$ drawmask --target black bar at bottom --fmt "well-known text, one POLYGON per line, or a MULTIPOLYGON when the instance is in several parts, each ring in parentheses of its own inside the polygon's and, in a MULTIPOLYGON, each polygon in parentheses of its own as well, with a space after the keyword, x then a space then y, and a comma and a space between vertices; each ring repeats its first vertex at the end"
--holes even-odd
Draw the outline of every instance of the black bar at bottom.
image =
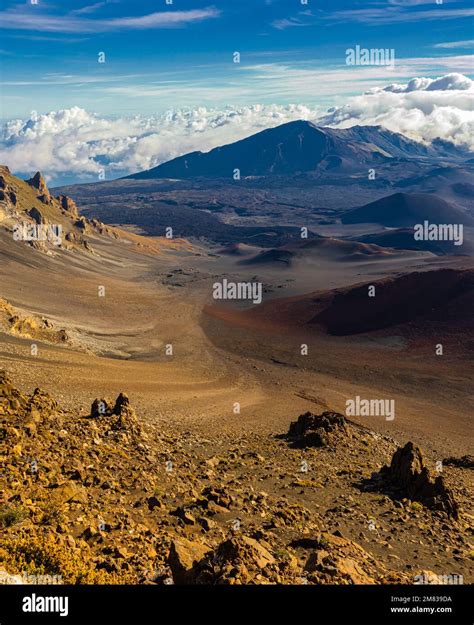
POLYGON ((360 622, 366 625, 417 624, 473 625, 474 620, 472 606, 472 587, 467 586, 244 586, 58 586, 10 585, 0 587, 0 625, 56 624, 79 625, 197 625, 266 625, 353 625, 360 622), (27 612, 22 609, 47 607, 65 610, 65 600, 43 602, 46 597, 67 597, 67 614, 62 615, 58 612, 27 612))

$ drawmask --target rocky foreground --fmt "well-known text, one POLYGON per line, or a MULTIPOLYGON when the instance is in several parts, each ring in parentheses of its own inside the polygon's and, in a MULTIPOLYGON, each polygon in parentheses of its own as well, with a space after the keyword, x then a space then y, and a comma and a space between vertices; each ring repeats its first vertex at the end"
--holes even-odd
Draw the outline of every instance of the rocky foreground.
POLYGON ((46 393, 37 388, 31 396, 17 390, 6 374, 0 371, 0 570, 11 575, 58 575, 63 583, 246 584, 362 584, 415 583, 417 575, 462 576, 465 583, 472 582, 473 556, 470 493, 472 486, 472 457, 427 460, 413 442, 403 446, 331 412, 301 415, 282 435, 243 434, 238 437, 222 432, 209 437, 182 429, 181 424, 153 425, 138 417, 124 393, 113 402, 105 398, 94 399, 89 414, 67 413, 46 393))

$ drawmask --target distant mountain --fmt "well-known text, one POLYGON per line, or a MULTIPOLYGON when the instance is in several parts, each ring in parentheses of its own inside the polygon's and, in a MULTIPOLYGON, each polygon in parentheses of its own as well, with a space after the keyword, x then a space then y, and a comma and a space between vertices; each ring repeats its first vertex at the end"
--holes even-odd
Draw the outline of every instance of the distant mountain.
POLYGON ((450 200, 463 204, 468 208, 470 198, 474 198, 474 169, 465 163, 459 164, 444 165, 416 172, 415 175, 407 177, 394 183, 395 188, 403 191, 407 191, 415 193, 426 193, 435 194, 449 201, 450 200))
POLYGON ((414 239, 414 232, 412 228, 401 228, 397 229, 391 229, 376 233, 353 237, 350 239, 383 247, 407 250, 429 251, 439 256, 448 254, 474 256, 474 247, 470 241, 466 239, 466 235, 464 235, 464 241, 462 246, 454 246, 451 241, 432 241, 426 240, 418 241, 414 239))
MULTIPOLYGON (((179 157, 146 171, 126 176, 132 179, 146 179, 161 178, 182 179, 198 177, 218 178, 223 177, 231 178, 235 169, 239 169, 241 177, 254 176, 289 175, 327 170, 346 171, 360 170, 361 166, 374 165, 394 159, 400 160, 446 156, 453 158, 452 150, 446 155, 444 148, 441 152, 434 147, 426 146, 379 126, 357 126, 346 129, 337 129, 318 127, 311 122, 298 120, 265 130, 239 141, 219 147, 205 153, 197 151, 179 157)), ((466 155, 460 154, 460 159, 466 155)))
POLYGON ((237 319, 248 326, 261 327, 278 327, 283 336, 295 328, 303 328, 306 332, 313 328, 316 332, 322 330, 332 335, 343 336, 382 331, 379 335, 394 336, 402 336, 410 340, 416 340, 418 345, 427 340, 430 350, 434 346, 433 338, 441 338, 447 342, 466 343, 474 330, 474 269, 463 270, 450 268, 401 274, 328 290, 321 290, 310 293, 266 301, 242 312, 240 318, 234 315, 231 322, 237 319), (368 297, 368 285, 375 287, 376 297, 368 297))
POLYGON ((360 333, 393 326, 404 327, 399 324, 414 324, 428 334, 431 331, 462 335, 472 332, 474 325, 472 310, 474 302, 474 272, 470 270, 441 269, 433 271, 411 273, 391 278, 385 278, 374 283, 379 296, 373 298, 367 297, 367 284, 336 290, 327 294, 323 309, 309 322, 324 325, 328 332, 335 335, 344 335, 360 333))
POLYGON ((254 246, 239 242, 236 242, 218 250, 217 253, 222 255, 231 256, 242 257, 251 256, 257 254, 262 251, 260 247, 254 246))
POLYGON ((280 247, 262 251, 252 257, 241 260, 239 264, 254 265, 292 266, 296 263, 301 262, 306 263, 319 261, 323 259, 339 262, 356 262, 373 257, 378 258, 395 254, 394 250, 385 249, 380 246, 357 241, 345 240, 329 237, 316 236, 306 241, 293 242, 280 247))
POLYGON ((470 216, 446 201, 434 195, 418 193, 396 193, 349 211, 342 215, 341 220, 343 224, 370 223, 378 223, 385 226, 399 228, 412 227, 427 220, 431 223, 442 224, 448 224, 461 223, 467 226, 474 225, 474 220, 470 216))
POLYGON ((438 189, 447 187, 459 183, 463 183, 472 177, 473 173, 473 168, 466 166, 452 165, 446 166, 439 166, 425 170, 412 176, 403 179, 396 183, 398 187, 405 187, 409 188, 417 186, 419 192, 431 192, 431 189, 438 189))

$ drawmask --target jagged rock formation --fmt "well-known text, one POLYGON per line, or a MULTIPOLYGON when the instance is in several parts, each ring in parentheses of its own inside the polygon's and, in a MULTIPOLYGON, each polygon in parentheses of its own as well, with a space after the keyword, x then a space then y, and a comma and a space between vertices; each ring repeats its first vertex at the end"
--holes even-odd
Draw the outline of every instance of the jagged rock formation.
POLYGON ((113 412, 113 406, 112 402, 108 399, 102 398, 101 399, 97 398, 92 402, 90 414, 91 418, 99 418, 103 416, 110 416, 113 412))
POLYGON ((39 171, 27 181, 23 181, 11 175, 7 167, 0 166, 0 221, 6 228, 14 233, 15 239, 39 251, 50 255, 55 254, 60 250, 76 250, 80 249, 93 252, 90 242, 86 237, 97 233, 110 236, 108 229, 97 220, 90 220, 80 215, 77 206, 73 200, 65 195, 60 195, 55 199, 48 190, 44 176, 39 171), (28 228, 34 225, 46 226, 39 234, 34 234, 34 229, 28 228))
POLYGON ((79 215, 78 210, 76 203, 72 199, 67 196, 63 195, 59 195, 57 198, 61 205, 61 208, 67 213, 74 219, 79 219, 79 215))
POLYGON ((88 219, 84 217, 81 217, 75 221, 75 226, 84 233, 88 232, 89 230, 90 223, 88 219))
POLYGON ((17 202, 17 198, 16 193, 12 190, 7 181, 4 175, 0 175, 0 202, 3 202, 11 206, 16 206, 17 202))
POLYGON ((27 180, 27 183, 34 188, 39 192, 38 197, 42 202, 46 203, 50 203, 52 199, 48 189, 44 178, 38 170, 33 177, 27 180))
POLYGON ((402 491, 407 498, 417 501, 430 508, 442 511, 457 519, 459 515, 459 506, 450 490, 441 475, 436 476, 433 482, 428 468, 425 463, 421 449, 409 441, 404 447, 398 448, 392 458, 390 466, 383 467, 382 472, 387 479, 391 481, 394 486, 402 491))
POLYGON ((351 437, 345 417, 338 413, 327 411, 319 415, 308 412, 300 415, 297 421, 291 423, 288 433, 288 437, 294 440, 295 445, 302 447, 316 447, 329 446, 336 443, 338 439, 351 437))
POLYGON ((95 399, 91 406, 91 410, 90 414, 91 418, 117 417, 112 423, 112 430, 132 432, 137 436, 145 436, 137 418, 136 412, 131 405, 129 398, 125 393, 120 393, 117 398, 114 404, 109 399, 95 399))
MULTIPOLYGON (((277 583, 285 573, 291 575, 291 571, 296 572, 298 562, 295 557, 290 555, 282 564, 272 554, 272 545, 263 537, 257 539, 244 535, 235 535, 223 541, 214 550, 205 544, 184 539, 175 540, 171 545, 168 560, 175 584, 230 584, 277 583)), ((311 546, 311 551, 306 560, 302 573, 305 583, 329 583, 333 580, 343 584, 375 584, 380 574, 380 566, 371 555, 358 544, 339 535, 325 532, 312 539, 305 539, 311 546)), ((391 576, 386 572, 387 578, 391 576)))

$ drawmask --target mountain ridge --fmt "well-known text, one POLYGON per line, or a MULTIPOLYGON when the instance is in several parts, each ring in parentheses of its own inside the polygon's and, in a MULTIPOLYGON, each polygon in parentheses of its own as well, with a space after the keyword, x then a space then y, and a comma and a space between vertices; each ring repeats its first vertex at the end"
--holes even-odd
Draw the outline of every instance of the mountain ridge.
POLYGON ((422 223, 425 219, 437 223, 462 223, 468 226, 474 225, 474 221, 472 217, 447 201, 432 194, 420 193, 408 193, 398 192, 343 213, 341 218, 342 224, 371 223, 379 223, 387 227, 412 227, 417 223, 422 223))
POLYGON ((153 168, 126 176, 121 179, 143 179, 166 178, 175 179, 207 177, 211 178, 232 177, 237 169, 241 177, 284 175, 330 170, 351 172, 365 166, 397 160, 443 157, 465 159, 465 154, 455 149, 446 150, 444 144, 425 145, 380 126, 355 126, 344 129, 320 127, 310 121, 296 120, 275 127, 266 129, 235 142, 216 147, 207 152, 194 151, 172 159, 153 168))

